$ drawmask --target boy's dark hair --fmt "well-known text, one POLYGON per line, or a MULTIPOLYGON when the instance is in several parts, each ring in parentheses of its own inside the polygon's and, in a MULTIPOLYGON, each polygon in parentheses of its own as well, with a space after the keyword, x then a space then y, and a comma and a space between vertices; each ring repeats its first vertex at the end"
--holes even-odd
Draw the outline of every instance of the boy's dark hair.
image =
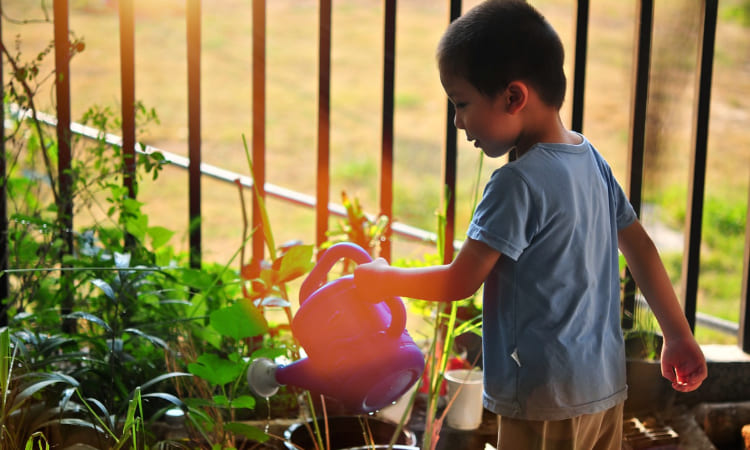
POLYGON ((437 54, 440 71, 464 78, 485 96, 493 96, 503 91, 511 81, 521 80, 530 84, 538 93, 542 101, 559 109, 562 105, 565 95, 566 81, 563 69, 564 51, 559 37, 554 29, 538 11, 522 0, 487 0, 452 22, 439 42, 437 54))

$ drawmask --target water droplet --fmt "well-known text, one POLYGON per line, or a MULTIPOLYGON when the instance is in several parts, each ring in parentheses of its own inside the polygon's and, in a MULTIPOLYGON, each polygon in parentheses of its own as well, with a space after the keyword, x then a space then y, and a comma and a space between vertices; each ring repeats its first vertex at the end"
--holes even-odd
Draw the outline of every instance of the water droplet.
POLYGON ((270 404, 270 397, 265 397, 265 398, 267 409, 267 418, 264 430, 265 433, 268 433, 270 428, 271 415, 270 404))

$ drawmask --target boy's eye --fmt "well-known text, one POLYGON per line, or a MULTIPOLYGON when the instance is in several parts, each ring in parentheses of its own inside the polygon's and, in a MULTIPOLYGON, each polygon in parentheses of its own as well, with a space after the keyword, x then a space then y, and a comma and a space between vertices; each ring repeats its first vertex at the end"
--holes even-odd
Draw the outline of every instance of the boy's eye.
POLYGON ((466 105, 466 103, 464 102, 455 102, 454 105, 455 108, 458 109, 464 108, 466 105))

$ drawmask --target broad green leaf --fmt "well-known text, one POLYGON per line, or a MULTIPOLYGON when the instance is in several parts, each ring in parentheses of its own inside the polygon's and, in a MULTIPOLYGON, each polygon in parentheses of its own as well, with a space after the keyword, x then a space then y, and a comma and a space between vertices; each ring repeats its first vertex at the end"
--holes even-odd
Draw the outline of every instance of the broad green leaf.
POLYGON ((286 282, 302 276, 311 270, 314 265, 312 260, 313 254, 313 245, 296 245, 289 248, 282 257, 281 264, 278 276, 280 282, 286 282))
POLYGON ((214 395, 213 397, 213 401, 216 405, 224 407, 229 406, 230 403, 228 398, 224 395, 214 395))
POLYGON ((244 395, 236 398, 231 401, 231 406, 234 408, 243 408, 254 409, 256 403, 255 398, 251 396, 244 395))
POLYGON ((186 269, 178 271, 178 277, 180 281, 189 287, 199 290, 204 290, 210 288, 214 283, 214 278, 212 275, 208 274, 203 271, 194 269, 186 269))
POLYGON ((252 359, 264 357, 273 360, 278 357, 286 355, 286 349, 278 347, 272 348, 262 348, 255 351, 252 355, 252 359))
POLYGON ((146 233, 148 229, 148 216, 146 215, 140 214, 135 217, 128 218, 125 225, 127 232, 131 234, 141 242, 144 242, 145 240, 146 233))
POLYGON ((188 365, 188 369, 191 373, 204 379, 214 385, 224 385, 233 381, 243 374, 244 368, 244 364, 238 364, 222 358, 214 354, 209 353, 199 356, 197 362, 188 365))
POLYGON ((149 227, 147 231, 148 235, 151 239, 151 244, 154 249, 156 249, 168 243, 174 234, 174 232, 164 227, 158 226, 152 226, 154 227, 149 227))
POLYGON ((237 340, 262 334, 267 331, 267 324, 265 319, 262 314, 250 301, 241 300, 232 305, 215 311, 210 314, 210 325, 217 331, 223 335, 237 340))

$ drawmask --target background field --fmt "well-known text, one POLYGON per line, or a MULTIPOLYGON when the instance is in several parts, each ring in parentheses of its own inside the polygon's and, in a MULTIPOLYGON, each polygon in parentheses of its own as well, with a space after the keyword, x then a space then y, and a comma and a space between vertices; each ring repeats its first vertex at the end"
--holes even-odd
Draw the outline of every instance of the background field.
MULTIPOLYGON (((434 47, 447 22, 447 2, 431 0, 405 0, 398 3, 396 73, 395 154, 395 219, 433 231, 440 204, 445 99, 434 64, 434 47)), ((653 231, 666 230, 659 241, 676 284, 680 277, 681 228, 689 166, 698 13, 692 0, 657 1, 645 194, 652 206, 644 209, 644 220, 653 231)), ((376 213, 381 121, 383 2, 374 0, 334 1, 333 17, 331 119, 332 173, 331 199, 336 202, 342 189, 360 200, 367 211, 376 213)), ((314 195, 316 134, 318 6, 315 0, 270 0, 267 7, 267 182, 314 195)), ((202 149, 204 162, 248 174, 241 135, 251 136, 251 2, 238 0, 216 0, 202 3, 202 149)), ((729 222, 744 231, 750 170, 750 59, 750 31, 735 14, 742 1, 725 0, 720 3, 722 17, 717 36, 709 151, 708 196, 720 203, 710 214, 726 214, 729 222)), ((610 162, 619 180, 626 181, 635 7, 635 1, 603 0, 591 2, 584 132, 610 162)), ((136 0, 136 98, 157 111, 162 123, 143 129, 142 142, 179 154, 187 154, 186 66, 184 0, 136 0)), ((119 107, 119 39, 116 1, 112 0, 72 0, 70 29, 85 40, 86 50, 72 60, 71 77, 74 121, 93 105, 119 107)), ((205 180, 203 198, 204 258, 219 262, 227 261, 241 242, 241 209, 235 187, 205 180)), ((187 173, 169 168, 155 183, 144 183, 140 194, 152 222, 179 231, 172 244, 181 249, 187 249, 187 173)), ((705 268, 699 310, 738 320, 742 240, 725 243, 740 250, 722 257, 717 269, 705 268)), ((38 5, 27 0, 2 0, 4 17, 28 23, 3 22, 3 42, 10 43, 20 34, 20 51, 31 58, 51 40, 53 30, 38 5)), ((309 243, 314 241, 313 212, 271 200, 269 206, 277 242, 298 238, 309 243)), ((461 237, 469 219, 479 153, 465 143, 460 133, 457 237, 461 237)), ((532 1, 559 31, 568 52, 568 75, 572 77, 575 2, 571 0, 532 1)), ((396 241, 395 257, 417 258, 430 249, 396 241)), ((485 160, 480 182, 484 183, 492 170, 504 162, 485 160)), ((54 96, 52 90, 42 97, 48 109, 54 96)), ((565 121, 571 116, 569 103, 561 111, 565 121)), ((706 247, 707 261, 715 250, 718 244, 706 247)), ((704 340, 726 340, 707 333, 704 340)), ((478 1, 464 1, 466 9, 478 1)))

